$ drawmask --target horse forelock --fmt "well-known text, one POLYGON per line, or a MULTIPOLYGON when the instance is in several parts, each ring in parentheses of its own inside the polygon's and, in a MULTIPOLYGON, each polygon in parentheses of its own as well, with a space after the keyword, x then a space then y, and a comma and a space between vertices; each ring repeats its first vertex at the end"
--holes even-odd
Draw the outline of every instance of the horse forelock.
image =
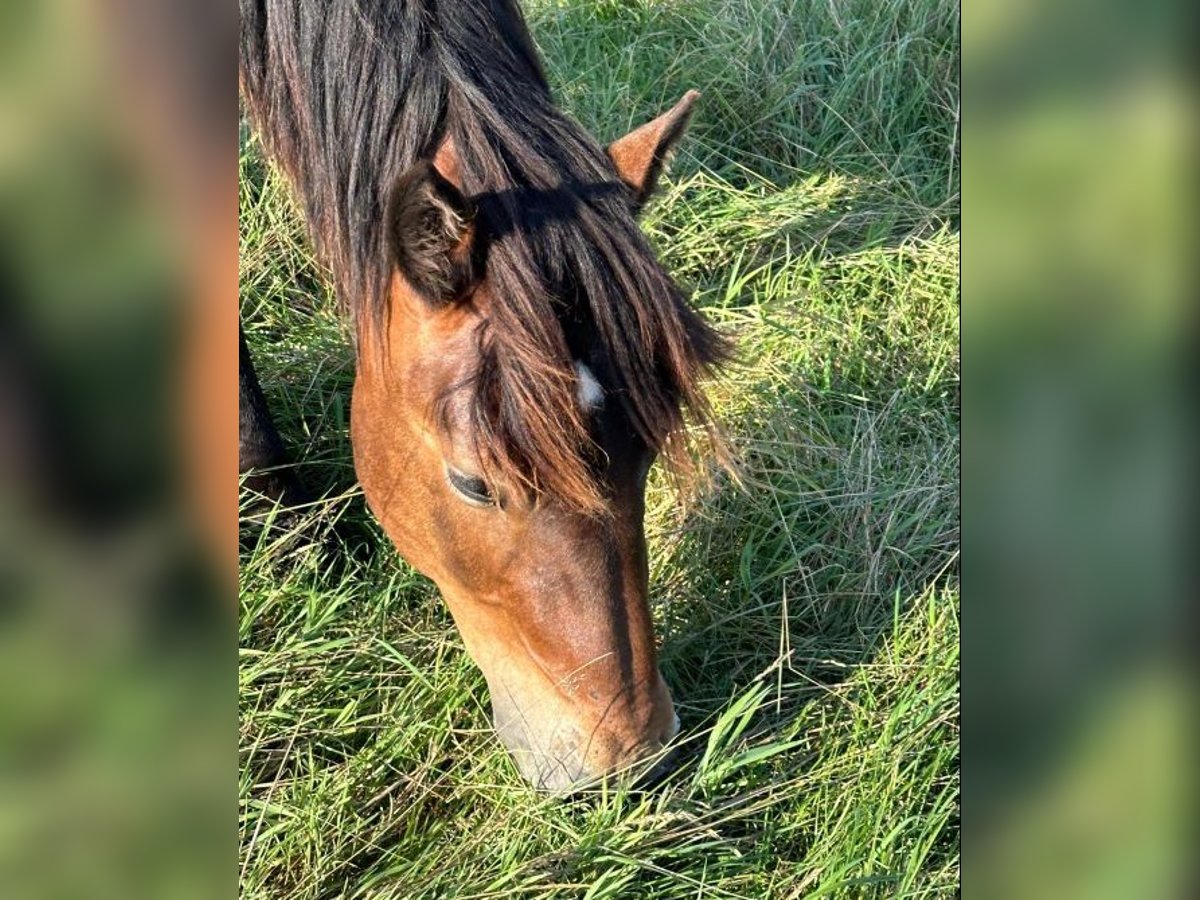
POLYGON ((728 353, 724 341, 690 308, 635 222, 630 197, 599 145, 555 106, 520 12, 510 0, 363 0, 349 5, 314 0, 242 0, 241 79, 248 109, 269 150, 290 176, 306 215, 319 254, 331 271, 339 298, 355 322, 377 325, 386 317, 392 262, 384 251, 383 214, 389 189, 404 170, 432 154, 446 135, 454 138, 461 189, 473 199, 478 237, 488 242, 486 279, 492 302, 478 341, 479 358, 469 419, 480 458, 494 474, 555 496, 575 508, 596 511, 603 507, 593 470, 596 452, 579 398, 575 359, 584 351, 602 356, 609 390, 642 440, 680 467, 689 459, 679 437, 687 410, 704 427, 710 420, 699 382, 728 353))

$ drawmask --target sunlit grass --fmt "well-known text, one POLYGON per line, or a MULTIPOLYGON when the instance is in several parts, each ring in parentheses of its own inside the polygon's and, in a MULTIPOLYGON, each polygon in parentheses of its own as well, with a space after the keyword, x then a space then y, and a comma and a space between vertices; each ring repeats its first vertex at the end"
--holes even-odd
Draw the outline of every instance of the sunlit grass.
POLYGON ((614 786, 569 803, 530 793, 490 729, 486 690, 433 587, 401 562, 367 514, 355 486, 346 429, 353 354, 282 184, 264 169, 252 140, 242 152, 242 316, 273 408, 307 483, 328 497, 267 529, 244 528, 240 633, 242 890, 245 897, 953 897, 958 873, 957 312, 956 9, 937 1, 865 3, 573 0, 529 3, 532 24, 566 107, 608 139, 694 86, 705 92, 692 136, 645 223, 667 262, 715 323, 736 338, 740 359, 710 391, 739 455, 741 485, 720 476, 681 504, 655 472, 648 497, 652 592, 664 673, 679 703, 685 762, 662 788, 640 795, 614 786))

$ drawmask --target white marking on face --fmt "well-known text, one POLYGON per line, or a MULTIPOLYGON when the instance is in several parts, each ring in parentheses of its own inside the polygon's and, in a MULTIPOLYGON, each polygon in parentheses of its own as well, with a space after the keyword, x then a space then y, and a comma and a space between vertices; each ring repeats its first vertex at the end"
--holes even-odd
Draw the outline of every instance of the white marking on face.
POLYGON ((590 369, 582 362, 576 361, 574 365, 578 378, 578 394, 579 400, 584 409, 592 409, 603 405, 604 391, 590 369))

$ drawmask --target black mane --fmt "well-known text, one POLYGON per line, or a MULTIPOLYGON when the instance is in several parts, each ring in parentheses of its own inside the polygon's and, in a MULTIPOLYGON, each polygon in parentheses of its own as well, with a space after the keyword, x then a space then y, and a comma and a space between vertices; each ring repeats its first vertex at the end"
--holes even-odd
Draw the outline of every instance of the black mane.
POLYGON ((481 348, 475 419, 481 446, 500 470, 587 506, 581 488, 589 439, 575 406, 571 359, 601 350, 612 393, 621 399, 633 426, 649 445, 682 463, 675 449, 685 407, 705 422, 707 412, 698 381, 727 352, 723 340, 691 309, 662 267, 635 221, 633 199, 600 146, 556 107, 521 13, 512 0, 241 0, 241 87, 248 111, 272 156, 294 182, 319 255, 332 272, 339 298, 356 322, 386 315, 387 288, 395 262, 386 251, 384 215, 391 188, 408 168, 432 155, 446 136, 455 142, 463 191, 474 203, 478 226, 489 242, 486 275, 495 300, 481 348))

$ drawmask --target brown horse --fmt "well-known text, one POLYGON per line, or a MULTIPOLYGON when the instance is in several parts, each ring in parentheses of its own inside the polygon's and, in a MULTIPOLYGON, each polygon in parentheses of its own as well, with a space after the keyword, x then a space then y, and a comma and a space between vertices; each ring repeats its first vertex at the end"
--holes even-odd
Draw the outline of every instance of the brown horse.
MULTIPOLYGON (((526 778, 542 788, 563 789, 654 755, 678 732, 678 719, 656 661, 643 522, 645 481, 654 457, 685 466, 685 413, 705 436, 713 434, 699 383, 726 355, 726 344, 687 304, 636 225, 635 215, 650 195, 667 155, 684 131, 696 93, 690 92, 673 109, 603 149, 555 106, 520 12, 510 0, 242 0, 241 86, 251 120, 297 190, 318 250, 355 325, 358 363, 350 418, 356 468, 369 506, 406 560, 437 583, 490 690, 496 728, 526 778)), ((262 463, 280 454, 247 357, 243 380, 243 461, 262 463)))

